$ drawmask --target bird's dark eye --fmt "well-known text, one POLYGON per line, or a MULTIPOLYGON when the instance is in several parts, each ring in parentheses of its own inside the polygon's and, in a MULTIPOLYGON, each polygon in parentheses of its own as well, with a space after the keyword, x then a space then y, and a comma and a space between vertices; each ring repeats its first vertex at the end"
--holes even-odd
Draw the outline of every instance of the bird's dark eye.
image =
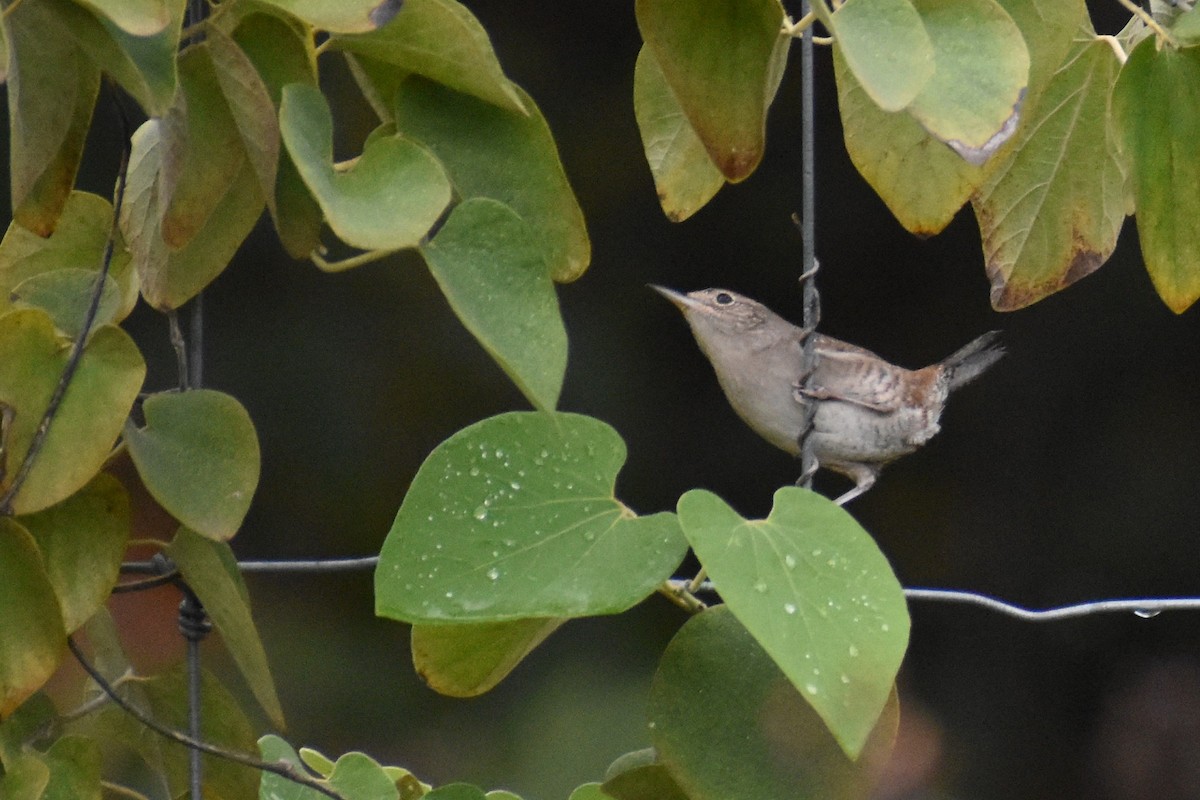
POLYGON ((729 293, 723 292, 719 292, 715 297, 715 302, 720 305, 730 305, 733 301, 733 297, 729 293))

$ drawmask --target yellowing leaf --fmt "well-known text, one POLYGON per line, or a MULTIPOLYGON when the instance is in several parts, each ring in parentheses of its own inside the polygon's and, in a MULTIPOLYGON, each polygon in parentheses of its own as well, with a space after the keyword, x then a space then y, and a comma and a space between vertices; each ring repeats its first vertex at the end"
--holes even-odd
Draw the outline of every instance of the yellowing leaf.
POLYGON ((1200 296, 1200 203, 1196 199, 1200 182, 1200 161, 1195 148, 1200 139, 1200 49, 1160 48, 1153 36, 1137 46, 1122 69, 1114 92, 1117 118, 1129 160, 1141 251, 1156 290, 1168 307, 1178 314, 1188 309, 1200 296))
POLYGON ((761 159, 765 145, 765 124, 768 107, 775 93, 790 40, 780 32, 785 15, 778 0, 749 0, 733 3, 722 0, 638 0, 635 6, 639 28, 648 47, 679 104, 714 163, 728 181, 738 182, 751 175, 761 159))
POLYGON ((1115 130, 1110 121, 1110 95, 1118 64, 1108 43, 1093 39, 1077 44, 1051 79, 1012 149, 972 200, 982 237, 987 271, 992 283, 991 301, 996 310, 1014 310, 1036 302, 1096 270, 1113 251, 1125 215, 1124 177, 1115 130))

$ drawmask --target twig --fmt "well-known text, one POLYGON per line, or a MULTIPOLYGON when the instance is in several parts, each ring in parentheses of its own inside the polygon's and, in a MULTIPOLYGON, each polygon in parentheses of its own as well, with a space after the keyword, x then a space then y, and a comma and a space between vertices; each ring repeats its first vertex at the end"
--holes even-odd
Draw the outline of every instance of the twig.
POLYGON ((292 764, 282 761, 265 761, 248 754, 226 749, 192 737, 182 732, 163 725, 122 697, 100 672, 84 655, 72 636, 67 636, 67 644, 75 658, 98 686, 114 703, 146 727, 164 737, 194 750, 262 771, 271 773, 319 792, 335 800, 347 800, 344 796, 325 783, 300 771, 292 764))
POLYGON ((169 325, 169 336, 176 358, 177 365, 178 385, 180 390, 185 391, 190 388, 190 372, 188 364, 188 351, 187 344, 184 338, 176 309, 169 309, 166 313, 169 325))
POLYGON ((125 192, 130 150, 130 135, 126 124, 117 178, 110 229, 103 253, 102 260, 83 323, 73 342, 68 358, 43 415, 11 484, 0 500, 0 515, 11 515, 13 501, 27 479, 34 464, 44 445, 51 426, 56 417, 81 361, 87 340, 97 317, 104 286, 110 270, 125 192))

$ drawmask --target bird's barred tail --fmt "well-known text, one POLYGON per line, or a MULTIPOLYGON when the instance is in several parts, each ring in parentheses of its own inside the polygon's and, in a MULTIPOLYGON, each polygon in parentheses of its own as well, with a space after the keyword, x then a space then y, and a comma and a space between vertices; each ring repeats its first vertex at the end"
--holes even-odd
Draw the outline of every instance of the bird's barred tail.
POLYGON ((940 362, 948 377, 948 387, 952 391, 968 383, 978 377, 995 363, 1004 355, 1005 350, 998 342, 1000 331, 991 331, 980 336, 940 362))

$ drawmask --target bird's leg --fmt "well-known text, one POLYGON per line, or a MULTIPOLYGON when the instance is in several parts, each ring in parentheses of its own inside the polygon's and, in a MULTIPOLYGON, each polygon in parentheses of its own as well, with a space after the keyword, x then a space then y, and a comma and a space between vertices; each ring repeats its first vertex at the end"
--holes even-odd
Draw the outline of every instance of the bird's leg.
POLYGON ((842 506, 869 490, 875 483, 877 476, 877 470, 865 464, 839 464, 836 471, 841 472, 855 481, 855 487, 834 500, 835 504, 842 506))

